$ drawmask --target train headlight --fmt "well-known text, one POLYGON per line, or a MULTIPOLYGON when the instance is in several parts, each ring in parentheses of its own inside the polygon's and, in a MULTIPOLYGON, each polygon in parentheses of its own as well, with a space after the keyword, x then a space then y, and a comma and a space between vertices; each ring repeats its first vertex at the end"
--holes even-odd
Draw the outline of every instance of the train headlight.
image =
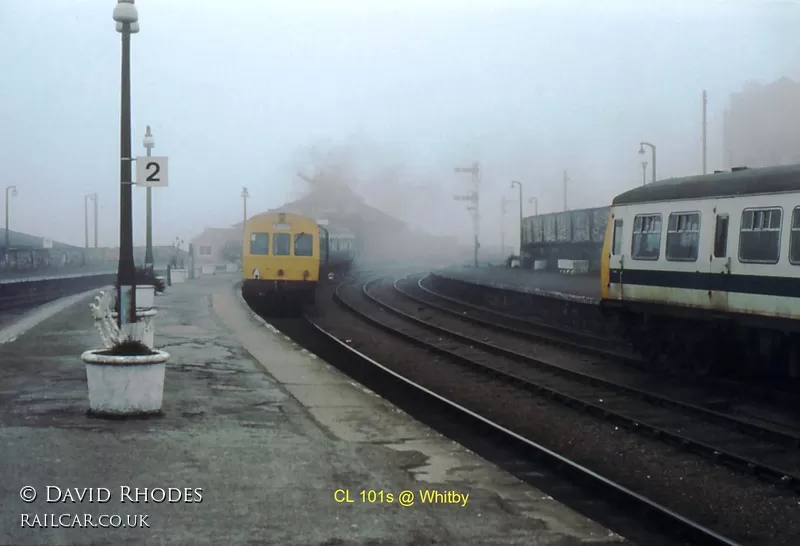
POLYGON ((284 276, 284 271, 281 269, 279 269, 277 273, 278 276, 280 277, 284 276))
POLYGON ((303 273, 303 279, 306 280, 307 280, 310 274, 310 272, 306 270, 303 273))

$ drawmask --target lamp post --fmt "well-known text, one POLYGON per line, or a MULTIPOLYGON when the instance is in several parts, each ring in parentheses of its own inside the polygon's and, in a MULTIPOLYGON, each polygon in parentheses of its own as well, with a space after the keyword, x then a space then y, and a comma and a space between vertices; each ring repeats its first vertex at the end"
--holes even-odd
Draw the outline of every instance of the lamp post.
POLYGON ((507 199, 503 196, 501 199, 501 252, 504 256, 505 251, 505 247, 504 243, 505 239, 505 217, 507 210, 507 205, 513 203, 515 200, 507 199))
POLYGON ((647 160, 642 160, 641 162, 643 174, 642 183, 643 186, 646 185, 646 168, 648 164, 647 160))
POLYGON ((17 197, 17 190, 16 186, 12 185, 7 187, 5 191, 5 250, 6 254, 9 252, 10 248, 9 216, 9 197, 17 197))
POLYGON ((520 267, 522 267, 522 258, 523 236, 523 205, 522 186, 521 182, 516 181, 512 180, 511 183, 512 190, 515 184, 519 187, 519 234, 520 240, 519 253, 520 267))
POLYGON ((656 146, 647 142, 640 142, 640 149, 638 153, 643 156, 645 153, 644 146, 647 146, 651 148, 652 156, 652 178, 651 183, 656 182, 656 146))
POLYGON ((113 12, 113 18, 116 23, 116 29, 121 35, 121 102, 120 163, 120 252, 117 276, 117 299, 119 303, 118 317, 120 328, 127 324, 134 324, 136 320, 135 289, 135 266, 133 252, 132 206, 132 183, 130 77, 130 48, 131 34, 139 32, 138 13, 133 0, 118 0, 113 12))
POLYGON ((536 197, 530 197, 529 199, 529 203, 533 203, 534 205, 534 216, 538 216, 538 198, 536 197))
MULTIPOLYGON (((154 263, 152 243, 152 189, 149 185, 146 189, 146 238, 145 263, 145 268, 152 273, 154 267, 154 263)), ((151 156, 151 150, 154 146, 154 141, 149 124, 146 127, 146 134, 143 140, 143 144, 146 149, 147 158, 151 156)))
POLYGON ((85 248, 89 249, 89 220, 88 205, 89 201, 94 201, 94 214, 95 236, 95 247, 97 247, 97 215, 96 194, 86 194, 84 199, 85 217, 85 248))

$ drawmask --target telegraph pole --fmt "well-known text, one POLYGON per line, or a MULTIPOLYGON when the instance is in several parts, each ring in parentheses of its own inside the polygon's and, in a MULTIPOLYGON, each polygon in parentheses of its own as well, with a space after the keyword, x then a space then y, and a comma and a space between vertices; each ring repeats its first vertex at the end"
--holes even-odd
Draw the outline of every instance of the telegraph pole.
POLYGON ((93 203, 94 207, 94 247, 98 249, 98 194, 94 193, 93 203))
POLYGON ((85 248, 89 249, 89 233, 88 224, 89 220, 88 211, 88 201, 91 197, 91 194, 89 194, 84 196, 84 209, 85 231, 85 248))
POLYGON ((243 202, 243 242, 244 240, 244 236, 246 232, 247 212, 247 200, 249 196, 249 193, 246 187, 243 187, 242 190, 241 195, 243 202))
POLYGON ((462 168, 456 167, 453 172, 460 173, 470 173, 472 176, 473 190, 468 195, 454 196, 455 200, 471 202, 467 208, 472 214, 473 222, 474 244, 474 265, 478 268, 479 234, 479 197, 480 167, 479 162, 475 161, 470 168, 462 168))
POLYGON ((707 95, 706 90, 703 90, 702 95, 702 123, 703 125, 702 130, 702 173, 707 175, 707 95))
POLYGON ((568 211, 567 202, 567 187, 569 179, 568 180, 568 175, 566 170, 564 170, 563 175, 563 195, 564 207, 564 211, 568 211))

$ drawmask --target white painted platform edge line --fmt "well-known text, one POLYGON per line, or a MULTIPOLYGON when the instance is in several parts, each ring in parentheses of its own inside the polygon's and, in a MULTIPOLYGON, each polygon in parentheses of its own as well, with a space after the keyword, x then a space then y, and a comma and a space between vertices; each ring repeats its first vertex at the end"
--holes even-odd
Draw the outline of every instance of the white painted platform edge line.
MULTIPOLYGON (((50 318, 85 299, 93 295, 99 295, 100 291, 108 290, 114 286, 108 285, 70 296, 64 297, 44 304, 31 310, 23 315, 17 320, 4 328, 0 329, 0 345, 13 342, 21 335, 28 331, 42 322, 50 318)), ((87 306, 87 314, 90 312, 87 306)))

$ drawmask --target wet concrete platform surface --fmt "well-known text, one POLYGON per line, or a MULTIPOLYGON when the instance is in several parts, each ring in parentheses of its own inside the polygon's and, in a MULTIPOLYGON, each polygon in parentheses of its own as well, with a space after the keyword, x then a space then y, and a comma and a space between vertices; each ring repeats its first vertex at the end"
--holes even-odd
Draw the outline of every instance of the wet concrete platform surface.
POLYGON ((553 272, 535 271, 528 269, 497 267, 450 267, 432 271, 435 275, 465 282, 501 289, 521 292, 536 295, 547 296, 585 303, 596 303, 600 298, 600 278, 596 275, 566 275, 553 272))
POLYGON ((410 544, 582 544, 623 542, 616 536, 425 427, 268 327, 251 313, 235 290, 236 274, 207 277, 173 286, 157 300, 156 345, 172 354, 166 371, 164 416, 148 420, 110 421, 89 418, 85 370, 79 354, 100 345, 99 335, 94 331, 86 297, 0 346, 0 544, 279 544, 283 545, 410 544), (423 503, 419 491, 443 493, 452 503, 423 503), (414 506, 402 507, 397 500, 404 489, 414 494, 414 506), (35 488, 36 500, 25 503, 21 497, 32 495, 25 487, 35 488))

